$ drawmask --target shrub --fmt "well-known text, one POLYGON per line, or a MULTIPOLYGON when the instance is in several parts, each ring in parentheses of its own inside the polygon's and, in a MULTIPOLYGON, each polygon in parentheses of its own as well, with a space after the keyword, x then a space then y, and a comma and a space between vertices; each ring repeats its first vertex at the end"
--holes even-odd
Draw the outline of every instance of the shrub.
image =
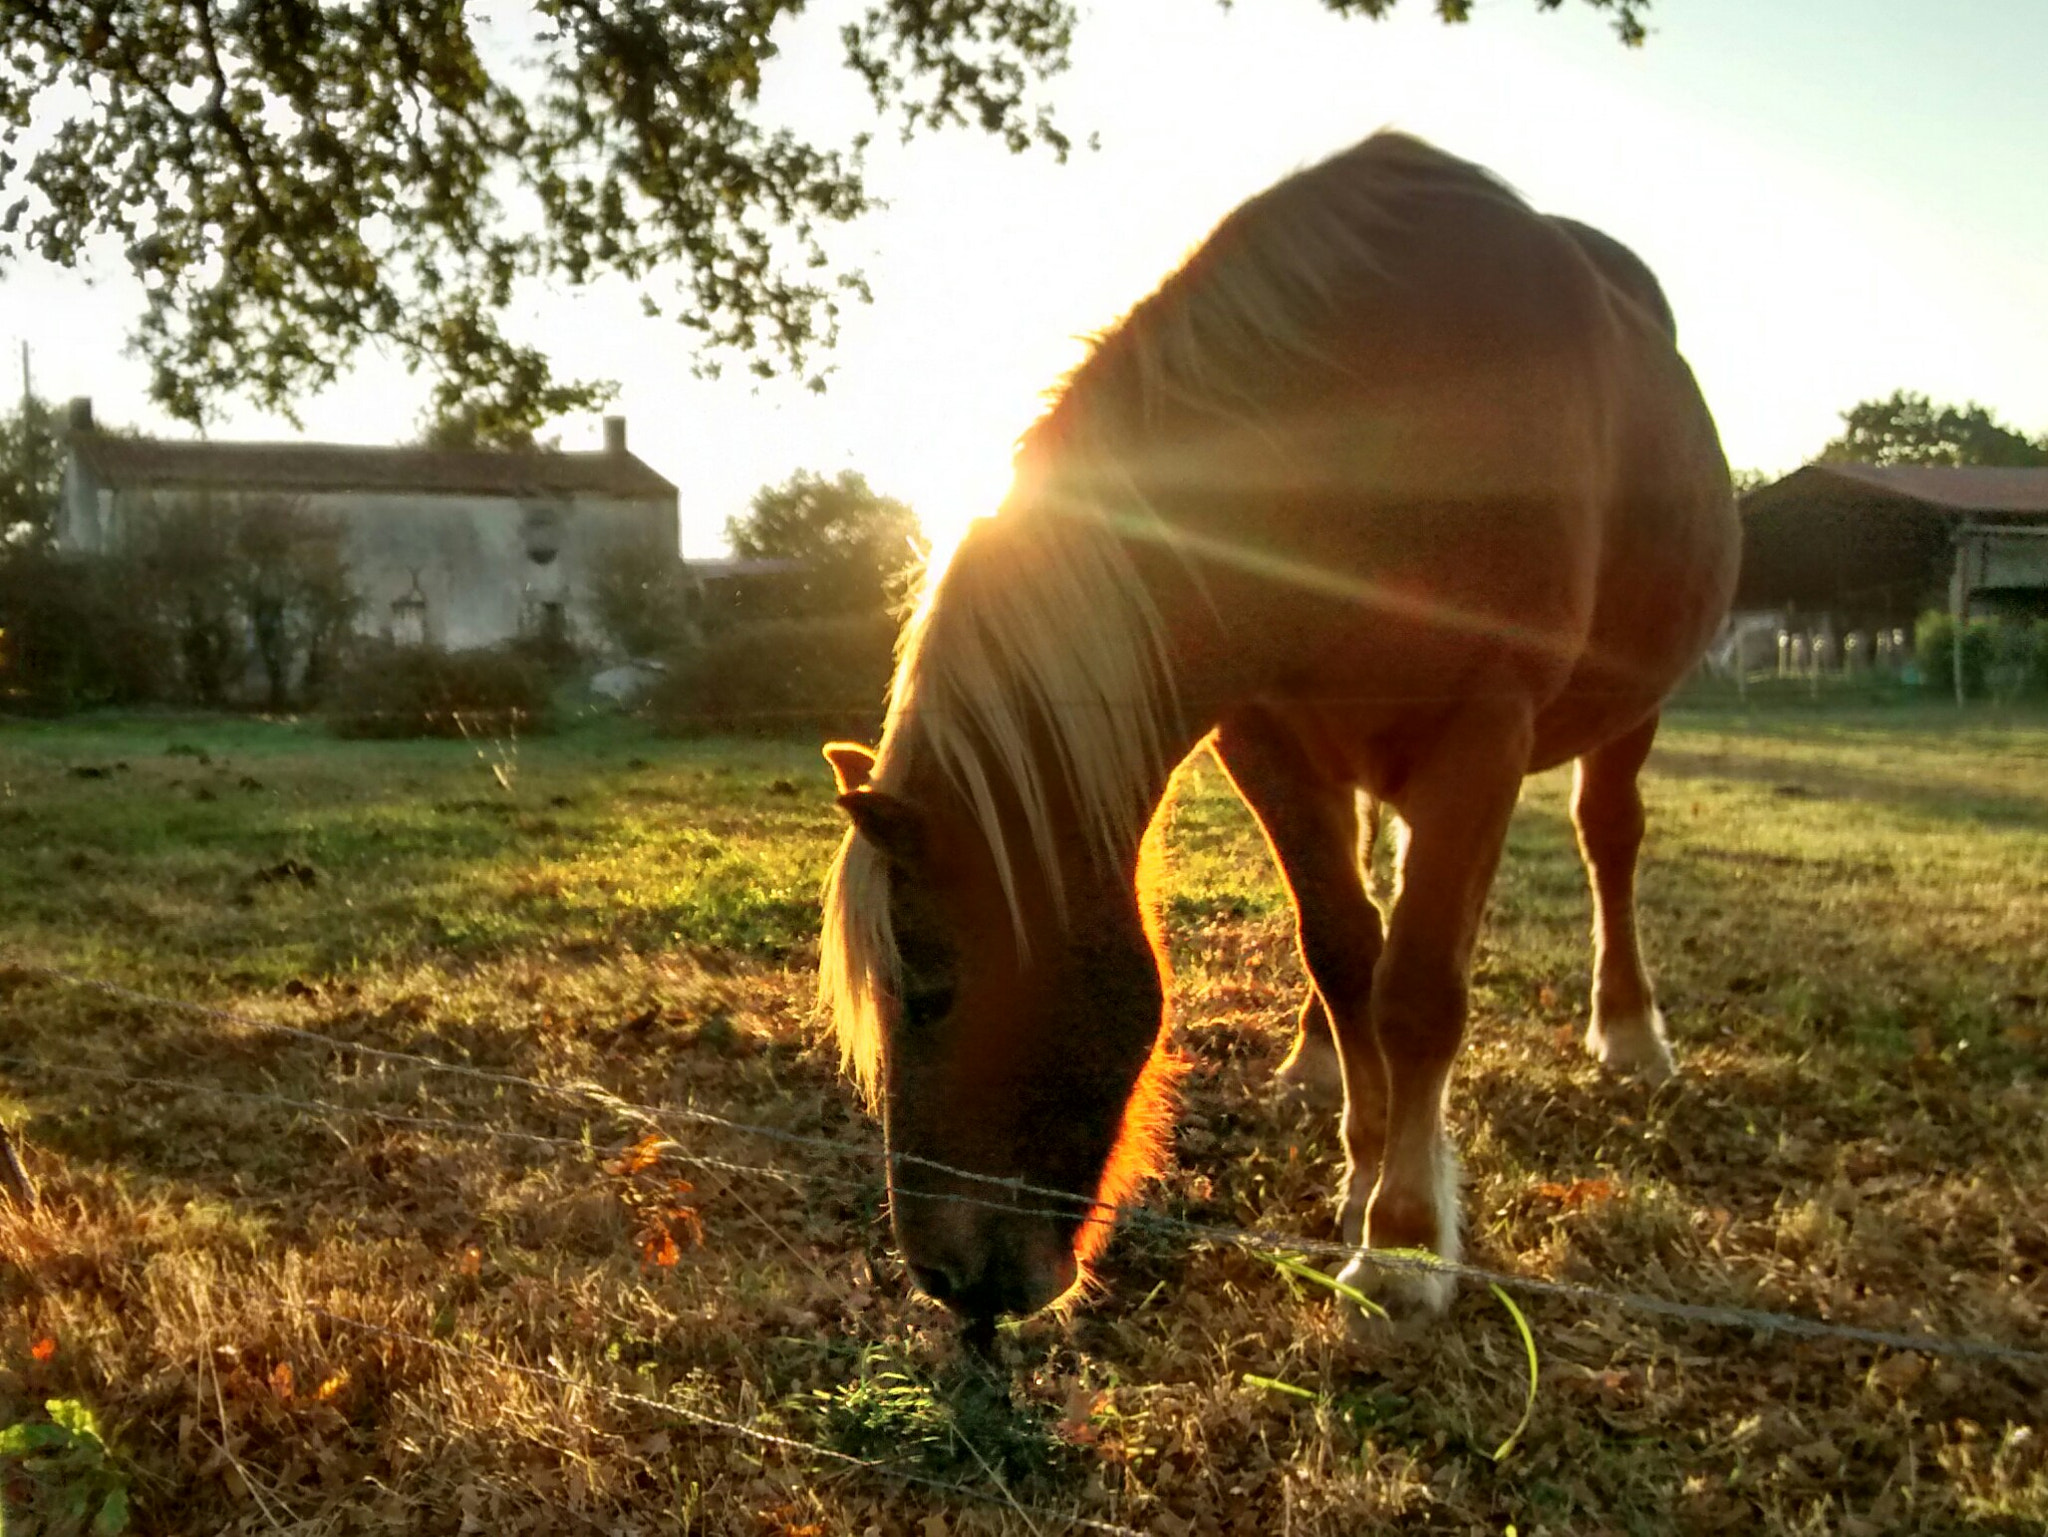
MULTIPOLYGON (((1954 693, 1956 628, 1953 616, 1932 609, 1921 616, 1915 627, 1916 659, 1924 687, 1937 692, 1954 693)), ((1965 698, 1984 698, 1996 646, 1993 623, 1986 620, 1972 620, 1964 629, 1962 644, 1962 667, 1965 698)))
POLYGON ((359 646, 347 670, 335 681, 326 713, 330 729, 342 737, 385 739, 424 737, 505 736, 544 731, 549 727, 549 680, 545 669, 516 647, 454 652, 377 641, 359 646))
POLYGON ((148 578, 137 562, 125 556, 57 554, 37 545, 10 550, 0 562, 0 696, 9 707, 52 715, 90 706, 142 704, 165 698, 175 681, 170 659, 175 642, 155 604, 147 600, 148 578))
POLYGON ((248 630, 240 607, 240 571, 233 518, 207 497, 156 505, 141 521, 133 555, 144 579, 136 594, 139 603, 156 605, 171 633, 183 698, 203 706, 218 706, 249 663, 248 630))
POLYGON ((2014 617, 2000 620, 1995 626, 1988 675, 1992 694, 2001 700, 2048 694, 2048 619, 2033 620, 2014 617))
POLYGON ((678 734, 738 732, 751 735, 820 734, 873 738, 882 718, 893 662, 897 620, 878 613, 823 618, 766 620, 733 625, 673 659, 668 674, 648 702, 659 727, 678 734))
POLYGON ((266 681, 265 705, 275 710, 291 703, 294 674, 300 697, 316 698, 350 642, 358 601, 351 590, 339 526, 275 498, 224 506, 202 498, 150 506, 138 515, 132 540, 113 553, 57 553, 40 544, 0 550, 0 629, 6 633, 0 690, 15 706, 49 714, 101 704, 127 705, 172 699, 212 706, 245 698, 252 662, 266 681))

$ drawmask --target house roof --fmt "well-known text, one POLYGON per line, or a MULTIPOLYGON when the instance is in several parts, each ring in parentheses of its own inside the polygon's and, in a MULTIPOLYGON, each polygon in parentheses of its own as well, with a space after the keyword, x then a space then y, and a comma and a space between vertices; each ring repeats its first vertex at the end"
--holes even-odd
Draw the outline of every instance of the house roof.
POLYGON ((667 502, 676 497, 676 487, 630 452, 576 452, 388 447, 331 444, 174 441, 80 432, 71 438, 72 452, 97 481, 105 487, 296 493, 342 492, 549 497, 582 493, 667 502))
POLYGON ((2017 516, 2024 521, 2048 516, 2048 468, 1906 465, 1877 466, 1843 462, 1822 462, 1809 465, 1744 497, 1748 510, 1797 494, 1821 494, 1854 499, 1873 493, 1913 501, 1947 512, 2017 516))
POLYGON ((803 561, 785 558, 714 557, 687 561, 690 571, 703 581, 717 581, 789 574, 801 571, 804 567, 803 561))

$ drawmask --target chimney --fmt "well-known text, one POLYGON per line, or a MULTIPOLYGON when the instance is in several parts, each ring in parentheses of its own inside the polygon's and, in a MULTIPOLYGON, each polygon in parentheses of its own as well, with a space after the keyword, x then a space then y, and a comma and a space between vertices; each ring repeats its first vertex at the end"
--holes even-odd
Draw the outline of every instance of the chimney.
POLYGON ((627 452, 626 418, 618 415, 609 415, 603 418, 605 452, 611 455, 620 456, 627 452))
POLYGON ((91 398, 80 396, 69 400, 65 423, 70 433, 92 433, 95 429, 91 398))

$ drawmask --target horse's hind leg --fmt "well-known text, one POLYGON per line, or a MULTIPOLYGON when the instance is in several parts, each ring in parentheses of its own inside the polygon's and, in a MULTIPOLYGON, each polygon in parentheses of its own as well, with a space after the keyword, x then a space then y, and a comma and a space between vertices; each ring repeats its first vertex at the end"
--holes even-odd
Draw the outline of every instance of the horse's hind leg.
POLYGON ((1586 1049, 1613 1070, 1635 1073, 1654 1083, 1672 1076, 1674 1064, 1638 941, 1634 895, 1636 863, 1645 828, 1644 810, 1637 779, 1656 734, 1658 719, 1654 716, 1630 733, 1580 758, 1576 766, 1572 813, 1594 897, 1594 974, 1591 1020, 1585 1039, 1586 1049))
MULTIPOLYGON (((1344 1094, 1342 1066, 1327 1007, 1312 981, 1299 1013, 1295 1042, 1274 1076, 1281 1096, 1312 1110, 1336 1110, 1342 1107, 1344 1094)), ((1358 824, 1355 842, 1357 860, 1368 896, 1371 888, 1370 869, 1382 814, 1380 804, 1359 793, 1355 803, 1358 824)), ((1378 924, 1375 916, 1374 931, 1377 940, 1378 924)))
MULTIPOLYGON (((1358 810, 1352 787, 1322 774, 1284 724, 1255 710, 1232 719, 1219 730, 1213 743, 1218 759, 1258 819, 1289 888, 1297 913, 1300 952, 1311 981, 1311 998, 1302 1011, 1303 1037, 1320 1030, 1338 1073, 1345 1114, 1347 1172, 1341 1219, 1347 1241, 1359 1242, 1365 1201, 1377 1175, 1385 1121, 1383 1071, 1370 1029, 1370 996, 1382 942, 1380 915, 1369 898, 1356 852, 1358 810)), ((1299 1039, 1289 1064, 1301 1062, 1304 1046, 1299 1039)))
POLYGON ((1318 990, 1311 984, 1298 1014, 1295 1040, 1273 1077, 1280 1097, 1312 1111, 1338 1110, 1343 1102, 1342 1066, 1328 1011, 1318 990))

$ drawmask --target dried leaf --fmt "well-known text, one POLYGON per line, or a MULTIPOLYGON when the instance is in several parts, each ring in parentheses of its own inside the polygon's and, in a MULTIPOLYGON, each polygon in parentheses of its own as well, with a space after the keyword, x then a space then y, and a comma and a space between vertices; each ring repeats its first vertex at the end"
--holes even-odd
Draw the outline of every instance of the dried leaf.
POLYGON ((466 1278, 477 1278, 480 1274, 482 1257, 480 1247, 470 1246, 464 1250, 458 1263, 459 1274, 466 1278))
POLYGON ((289 1361, 279 1361, 269 1375, 269 1382, 273 1391, 280 1399, 288 1401, 294 1396, 294 1371, 289 1361))
POLYGON ((657 1163, 668 1142, 658 1134, 649 1133, 617 1157, 604 1165, 606 1172, 620 1176, 628 1176, 642 1172, 657 1163))
POLYGON ((688 1232, 693 1247, 702 1247, 705 1241, 704 1229, 699 1214, 692 1208, 685 1206, 674 1206, 665 1209, 662 1214, 665 1229, 672 1234, 677 1225, 688 1232))
POLYGON ((349 1385, 350 1376, 347 1370, 343 1369, 330 1374, 321 1381, 315 1391, 313 1396, 316 1401, 326 1403, 331 1401, 342 1393, 349 1385))
POLYGON ((680 1250, 667 1226, 660 1226, 643 1235, 641 1243, 641 1257, 643 1265, 651 1267, 671 1268, 679 1262, 680 1250))
POLYGON ((1618 1192, 1615 1184, 1610 1180, 1603 1178, 1591 1179, 1576 1179, 1567 1184, 1543 1181, 1537 1188, 1537 1194, 1543 1198, 1559 1202, 1568 1210, 1577 1210, 1584 1206, 1601 1204, 1614 1198, 1618 1192))
POLYGON ((52 1335, 38 1338, 31 1345, 30 1354, 37 1363, 46 1363, 53 1359, 58 1347, 56 1338, 52 1335))
POLYGON ((1091 1418, 1103 1401, 1104 1393, 1077 1382, 1067 1394, 1063 1408, 1063 1421, 1070 1424, 1084 1424, 1091 1418))

